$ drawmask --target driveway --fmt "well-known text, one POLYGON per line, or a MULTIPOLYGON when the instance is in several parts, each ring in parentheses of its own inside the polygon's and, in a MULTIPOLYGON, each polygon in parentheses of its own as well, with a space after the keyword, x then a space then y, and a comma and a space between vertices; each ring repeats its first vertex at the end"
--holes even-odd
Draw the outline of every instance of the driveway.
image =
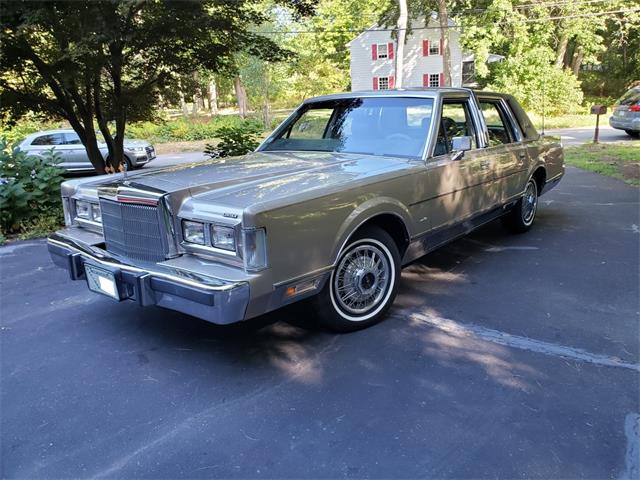
MULTIPOLYGON (((593 142, 595 127, 595 118, 594 120, 594 127, 584 128, 585 127, 574 128, 552 129, 546 131, 547 135, 561 136, 564 145, 578 145, 593 142)), ((601 124, 599 135, 599 142, 604 143, 625 142, 634 140, 631 136, 627 135, 624 131, 611 128, 607 125, 603 126, 601 124)))
POLYGON ((638 274, 640 226, 638 190, 616 180, 570 168, 559 187, 542 198, 536 226, 527 235, 507 235, 498 222, 437 251, 404 270, 400 294, 388 320, 365 331, 341 336, 302 327, 309 318, 304 308, 290 308, 239 328, 217 327, 178 313, 122 303, 88 293, 82 282, 72 282, 49 261, 43 240, 1 247, 1 476, 8 478, 76 477, 145 478, 365 478, 638 478, 640 465, 638 274))

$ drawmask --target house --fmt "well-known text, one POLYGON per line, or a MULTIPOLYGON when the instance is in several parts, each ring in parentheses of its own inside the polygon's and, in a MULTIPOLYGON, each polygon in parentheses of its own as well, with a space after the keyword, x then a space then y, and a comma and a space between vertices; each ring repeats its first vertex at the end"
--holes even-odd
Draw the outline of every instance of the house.
MULTIPOLYGON (((351 91, 387 89, 395 88, 397 40, 393 38, 391 30, 375 27, 363 32, 347 44, 350 50, 351 91)), ((411 22, 411 31, 407 33, 407 38, 404 49, 403 87, 432 87, 445 86, 443 71, 443 51, 439 21, 432 15, 426 28, 423 18, 411 22)), ((460 44, 460 33, 455 28, 449 28, 449 45, 451 57, 451 72, 452 86, 459 87, 463 85, 463 55, 460 44)), ((455 23, 449 19, 449 26, 454 27, 455 23)), ((466 65, 464 70, 468 71, 470 66, 466 65)))

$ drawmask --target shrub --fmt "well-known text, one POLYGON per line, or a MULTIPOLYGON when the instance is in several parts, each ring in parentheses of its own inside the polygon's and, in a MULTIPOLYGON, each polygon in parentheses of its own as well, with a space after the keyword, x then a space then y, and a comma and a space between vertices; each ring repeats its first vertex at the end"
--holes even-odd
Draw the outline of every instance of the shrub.
POLYGON ((61 161, 60 155, 52 151, 47 153, 42 157, 28 156, 14 148, 8 147, 4 141, 0 141, 0 229, 4 233, 13 233, 21 231, 28 222, 41 216, 50 216, 51 212, 60 208, 60 184, 63 180, 63 169, 58 166, 61 161))
POLYGON ((242 124, 237 126, 227 126, 219 128, 216 132, 215 136, 221 140, 216 146, 210 144, 206 145, 204 153, 212 158, 243 155, 252 151, 259 145, 258 137, 262 130, 260 125, 252 121, 247 121, 242 124))
POLYGON ((545 47, 537 47, 516 56, 511 57, 493 67, 493 80, 487 89, 511 94, 516 97, 526 110, 539 114, 545 113, 550 116, 582 112, 583 93, 580 88, 580 83, 571 71, 557 67, 552 63, 553 53, 545 47))

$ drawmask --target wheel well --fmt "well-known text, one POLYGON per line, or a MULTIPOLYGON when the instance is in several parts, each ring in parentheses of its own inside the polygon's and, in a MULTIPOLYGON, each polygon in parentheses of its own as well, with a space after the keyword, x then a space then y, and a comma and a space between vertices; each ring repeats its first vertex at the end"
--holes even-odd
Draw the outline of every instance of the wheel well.
POLYGON ((361 225, 358 228, 351 236, 355 235, 359 231, 368 226, 376 226, 382 229, 391 236, 398 248, 401 257, 402 257, 409 244, 410 238, 405 225, 402 219, 396 215, 392 214, 380 214, 369 219, 361 225))
POLYGON ((536 182, 538 190, 538 194, 540 194, 543 190, 546 180, 546 170, 542 167, 540 167, 536 169, 537 170, 533 173, 532 177, 536 182))

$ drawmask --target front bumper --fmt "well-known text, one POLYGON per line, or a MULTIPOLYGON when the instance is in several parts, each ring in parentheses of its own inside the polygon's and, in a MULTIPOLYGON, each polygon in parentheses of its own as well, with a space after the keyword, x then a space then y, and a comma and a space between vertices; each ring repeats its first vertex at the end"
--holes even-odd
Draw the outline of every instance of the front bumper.
POLYGON ((112 272, 115 277, 120 300, 133 300, 143 307, 153 305, 181 312, 218 324, 229 324, 244 320, 250 296, 249 284, 245 282, 230 282, 210 277, 205 277, 178 270, 143 268, 125 264, 112 257, 103 254, 102 250, 73 240, 58 234, 54 234, 48 238, 48 249, 53 262, 60 267, 67 269, 72 280, 86 280, 85 263, 112 272))

